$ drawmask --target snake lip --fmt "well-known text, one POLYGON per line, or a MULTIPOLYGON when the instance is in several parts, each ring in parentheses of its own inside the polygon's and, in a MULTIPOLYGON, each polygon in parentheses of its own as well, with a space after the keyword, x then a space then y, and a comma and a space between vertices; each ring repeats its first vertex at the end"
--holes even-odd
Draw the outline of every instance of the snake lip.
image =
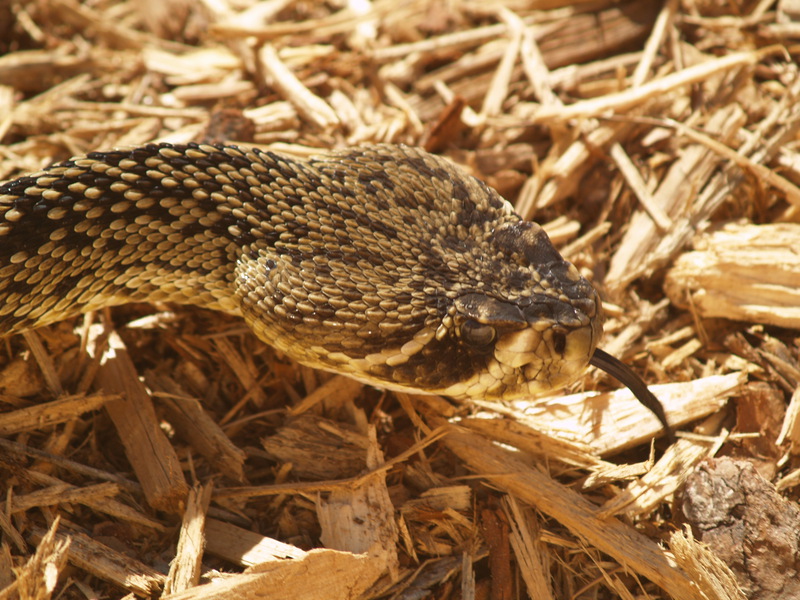
POLYGON ((520 331, 507 334, 499 339, 495 345, 494 354, 496 359, 502 363, 514 368, 518 368, 534 362, 540 362, 542 357, 538 355, 542 341, 541 333, 531 328, 527 328, 520 331))

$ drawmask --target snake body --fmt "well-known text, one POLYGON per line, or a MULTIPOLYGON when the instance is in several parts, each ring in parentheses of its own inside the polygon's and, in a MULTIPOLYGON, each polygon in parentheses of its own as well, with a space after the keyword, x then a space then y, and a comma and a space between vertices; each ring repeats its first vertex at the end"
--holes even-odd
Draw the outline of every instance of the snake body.
POLYGON ((342 373, 385 388, 447 395, 458 398, 510 399, 564 386, 583 374, 601 334, 600 304, 595 289, 554 248, 541 226, 522 220, 496 192, 445 159, 405 146, 378 145, 338 150, 305 160, 236 146, 152 144, 134 149, 87 154, 0 186, 0 332, 7 334, 44 325, 87 311, 128 302, 170 302, 195 305, 243 316, 258 337, 305 365, 342 373))

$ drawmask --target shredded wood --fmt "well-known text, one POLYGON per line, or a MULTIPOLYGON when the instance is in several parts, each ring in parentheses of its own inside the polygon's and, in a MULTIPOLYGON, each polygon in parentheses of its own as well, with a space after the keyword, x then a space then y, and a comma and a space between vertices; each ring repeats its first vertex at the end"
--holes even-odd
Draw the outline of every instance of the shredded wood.
POLYGON ((226 142, 307 156, 321 149, 375 142, 405 143, 447 156, 496 188, 523 216, 541 223, 567 258, 596 283, 604 299, 606 337, 601 346, 643 375, 682 437, 671 447, 661 440, 659 423, 625 388, 592 369, 570 390, 507 404, 457 405, 444 398, 390 393, 295 364, 256 339, 241 321, 203 310, 161 305, 128 305, 5 339, 0 382, 0 600, 66 598, 452 598, 636 598, 726 599, 791 597, 800 565, 796 542, 800 469, 800 70, 800 3, 790 0, 571 1, 299 0, 8 0, 0 4, 0 181, 32 172, 75 155, 150 142, 226 142), (745 513, 756 526, 735 552, 714 543, 728 535, 694 513, 729 524, 745 513), (747 572, 760 548, 777 548, 774 574, 747 572), (761 507, 772 507, 782 527, 757 528, 761 507), (720 488, 739 503, 735 514, 713 499, 720 488))

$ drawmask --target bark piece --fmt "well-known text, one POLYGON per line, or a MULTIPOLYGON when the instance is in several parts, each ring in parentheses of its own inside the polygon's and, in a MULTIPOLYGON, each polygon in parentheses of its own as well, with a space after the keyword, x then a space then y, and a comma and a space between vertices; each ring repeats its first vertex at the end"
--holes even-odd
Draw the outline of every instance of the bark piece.
POLYGON ((723 458, 705 461, 687 481, 682 502, 682 510, 687 520, 692 526, 698 539, 707 544, 729 567, 735 574, 739 583, 750 600, 774 600, 800 597, 800 509, 797 504, 782 498, 771 484, 760 476, 749 462, 723 458))

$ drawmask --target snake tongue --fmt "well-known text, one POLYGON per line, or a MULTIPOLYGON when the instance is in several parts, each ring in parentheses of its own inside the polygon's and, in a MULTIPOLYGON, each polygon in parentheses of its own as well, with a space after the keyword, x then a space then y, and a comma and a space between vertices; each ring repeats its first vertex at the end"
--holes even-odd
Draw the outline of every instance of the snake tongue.
POLYGON ((653 412, 663 426, 668 439, 671 443, 675 441, 675 434, 668 421, 662 404, 658 399, 648 388, 642 379, 628 366, 613 356, 598 348, 594 352, 590 360, 590 364, 606 372, 630 389, 639 402, 653 412))

